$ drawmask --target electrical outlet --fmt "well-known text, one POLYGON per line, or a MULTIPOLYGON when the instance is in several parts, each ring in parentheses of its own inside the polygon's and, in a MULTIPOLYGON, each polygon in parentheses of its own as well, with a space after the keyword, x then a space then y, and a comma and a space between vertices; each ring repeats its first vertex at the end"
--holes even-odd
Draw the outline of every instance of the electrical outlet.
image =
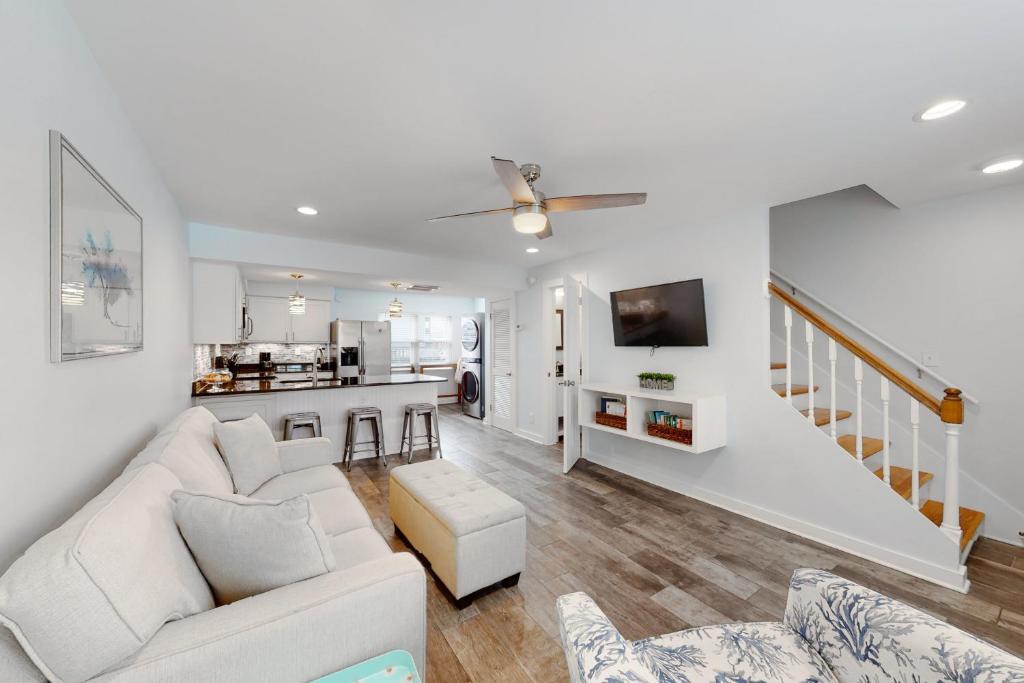
POLYGON ((926 351, 922 353, 922 364, 926 367, 935 367, 939 366, 939 358, 937 352, 931 351, 926 351))
POLYGON ((529 412, 531 413, 528 413, 528 423, 531 425, 535 424, 535 415, 533 412, 529 412))

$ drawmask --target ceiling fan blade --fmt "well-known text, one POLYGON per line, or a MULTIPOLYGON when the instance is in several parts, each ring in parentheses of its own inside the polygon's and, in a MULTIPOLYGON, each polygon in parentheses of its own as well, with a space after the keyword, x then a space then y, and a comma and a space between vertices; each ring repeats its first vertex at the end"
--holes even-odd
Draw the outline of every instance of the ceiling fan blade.
POLYGON ((428 219, 428 222, 437 222, 451 219, 486 215, 506 213, 510 213, 514 210, 511 208, 503 208, 497 209, 471 212, 437 217, 428 219))
POLYGON ((587 195, 547 198, 544 203, 548 212, 564 212, 621 207, 645 204, 648 193, 622 193, 620 194, 605 194, 587 195))
POLYGON ((519 168, 513 161, 500 159, 492 156, 492 163, 495 171, 515 202, 525 204, 533 204, 537 202, 536 198, 532 190, 520 172, 519 168))
POLYGON ((536 233, 536 237, 541 240, 549 238, 553 236, 552 226, 550 220, 548 220, 544 228, 540 233, 536 233))

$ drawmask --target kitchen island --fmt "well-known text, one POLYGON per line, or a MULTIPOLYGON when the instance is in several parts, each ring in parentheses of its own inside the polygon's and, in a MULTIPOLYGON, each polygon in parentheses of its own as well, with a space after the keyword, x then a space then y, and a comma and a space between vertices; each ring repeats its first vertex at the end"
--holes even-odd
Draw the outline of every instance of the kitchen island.
MULTIPOLYGON (((256 412, 265 420, 279 441, 283 438, 285 416, 295 413, 315 412, 320 415, 323 436, 331 439, 336 449, 335 462, 341 462, 348 415, 350 408, 372 406, 382 410, 384 443, 387 454, 397 454, 400 450, 405 406, 411 403, 437 403, 437 385, 446 381, 443 377, 419 374, 401 374, 351 377, 336 379, 319 379, 315 386, 311 379, 291 380, 275 380, 241 379, 221 385, 208 385, 198 382, 193 384, 193 404, 205 407, 223 421, 243 419, 256 412)), ((372 439, 370 425, 364 424, 358 436, 359 440, 372 439)), ((373 452, 356 454, 356 458, 374 457, 373 452)), ((423 427, 418 423, 416 433, 422 433, 423 427)))

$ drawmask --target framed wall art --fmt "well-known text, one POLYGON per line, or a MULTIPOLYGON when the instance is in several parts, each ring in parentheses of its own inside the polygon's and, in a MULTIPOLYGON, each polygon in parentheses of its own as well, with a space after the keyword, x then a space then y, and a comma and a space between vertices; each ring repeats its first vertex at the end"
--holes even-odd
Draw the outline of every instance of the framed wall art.
POLYGON ((69 142, 59 131, 50 131, 51 336, 51 361, 56 362, 141 351, 143 347, 143 283, 142 218, 69 142))

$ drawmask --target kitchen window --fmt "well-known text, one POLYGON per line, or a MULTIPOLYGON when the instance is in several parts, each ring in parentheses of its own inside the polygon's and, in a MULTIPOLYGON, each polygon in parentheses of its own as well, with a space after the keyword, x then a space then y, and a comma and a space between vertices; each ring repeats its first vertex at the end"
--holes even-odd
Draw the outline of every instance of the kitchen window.
MULTIPOLYGON (((452 361, 452 316, 432 314, 405 314, 400 318, 391 319, 391 367, 406 367, 423 364, 448 363, 452 361)), ((381 320, 387 320, 386 316, 382 316, 381 320)))

